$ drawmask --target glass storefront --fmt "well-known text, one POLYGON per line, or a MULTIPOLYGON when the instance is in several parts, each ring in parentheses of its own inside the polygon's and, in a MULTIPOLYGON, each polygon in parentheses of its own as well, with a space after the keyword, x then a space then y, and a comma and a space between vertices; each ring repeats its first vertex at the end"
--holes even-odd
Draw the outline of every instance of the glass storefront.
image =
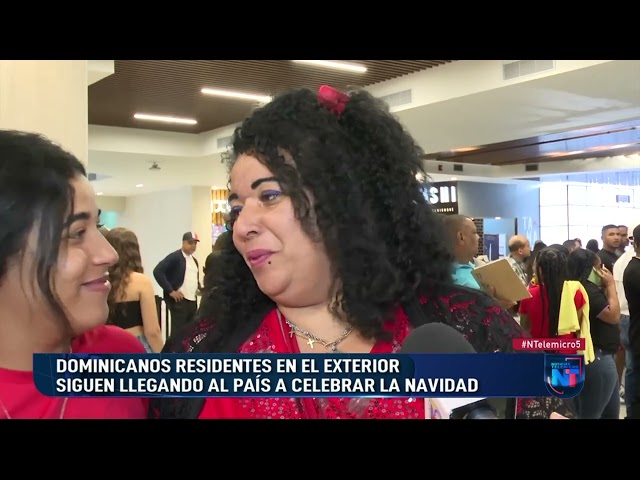
POLYGON ((580 238, 585 245, 588 239, 600 239, 602 227, 609 224, 626 225, 633 229, 640 221, 640 170, 636 171, 614 172, 599 174, 577 174, 545 179, 540 188, 540 214, 541 238, 546 244, 561 243, 567 239, 580 238))

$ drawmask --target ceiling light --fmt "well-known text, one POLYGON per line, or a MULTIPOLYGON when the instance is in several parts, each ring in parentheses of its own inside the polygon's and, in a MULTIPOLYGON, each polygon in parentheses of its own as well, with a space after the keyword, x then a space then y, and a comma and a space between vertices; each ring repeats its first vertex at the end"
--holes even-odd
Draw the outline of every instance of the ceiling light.
POLYGON ((614 145, 609 148, 613 149, 617 149, 630 147, 634 145, 635 144, 617 144, 619 145, 614 145))
POLYGON ((146 120, 163 122, 168 123, 176 123, 193 125, 197 124, 197 121, 193 119, 182 118, 169 116, 164 116, 144 114, 138 114, 138 113, 134 115, 134 118, 141 120, 146 120))
POLYGON ((451 181, 456 181, 459 179, 456 177, 451 177, 451 181))
POLYGON ((327 68, 336 69, 354 72, 359 73, 363 73, 367 72, 367 68, 361 65, 354 64, 342 62, 322 60, 293 60, 293 62, 300 63, 305 63, 327 68))
POLYGON ((458 148, 451 150, 454 153, 465 153, 474 151, 479 149, 479 147, 460 147, 462 148, 458 148))
POLYGON ((141 184, 137 184, 136 187, 139 188, 143 187, 145 185, 141 184))
POLYGON ((206 88, 202 88, 201 92, 206 95, 219 96, 229 98, 234 98, 244 100, 256 101, 264 103, 271 101, 271 97, 266 95, 253 94, 238 92, 215 89, 206 88))
POLYGON ((546 154, 547 156, 554 157, 558 157, 576 155, 584 153, 584 150, 575 150, 577 151, 557 152, 551 152, 546 154))
POLYGON ((103 192, 97 192, 96 196, 97 195, 98 196, 102 196, 103 194, 103 192))

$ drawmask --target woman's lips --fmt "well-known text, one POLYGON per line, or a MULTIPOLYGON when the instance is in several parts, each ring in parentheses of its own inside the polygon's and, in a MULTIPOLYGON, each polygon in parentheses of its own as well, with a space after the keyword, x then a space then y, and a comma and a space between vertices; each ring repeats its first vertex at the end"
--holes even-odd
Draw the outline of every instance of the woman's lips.
POLYGON ((273 252, 268 250, 260 249, 250 251, 246 254, 246 258, 250 265, 255 268, 260 266, 266 263, 273 254, 273 252))

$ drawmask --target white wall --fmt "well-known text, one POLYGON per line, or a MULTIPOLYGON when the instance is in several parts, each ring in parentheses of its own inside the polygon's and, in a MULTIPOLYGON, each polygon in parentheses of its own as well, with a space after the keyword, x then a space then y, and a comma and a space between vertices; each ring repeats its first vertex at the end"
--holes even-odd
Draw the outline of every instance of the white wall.
POLYGON ((126 197, 110 196, 104 196, 100 195, 96 197, 98 208, 104 211, 123 212, 126 210, 126 197))
MULTIPOLYGON (((177 189, 126 197, 126 210, 120 215, 119 225, 135 232, 139 239, 144 270, 153 279, 152 270, 165 256, 181 247, 183 233, 190 231, 196 232, 201 240, 195 255, 200 265, 200 274, 202 280, 202 270, 206 257, 211 251, 211 241, 212 235, 210 202, 211 198, 210 188, 205 187, 184 187, 177 189)), ((154 280, 155 292, 161 295, 161 290, 154 280)))
POLYGON ((0 60, 0 128, 15 129, 42 133, 74 154, 86 165, 88 160, 88 91, 87 86, 88 64, 87 60, 0 60))

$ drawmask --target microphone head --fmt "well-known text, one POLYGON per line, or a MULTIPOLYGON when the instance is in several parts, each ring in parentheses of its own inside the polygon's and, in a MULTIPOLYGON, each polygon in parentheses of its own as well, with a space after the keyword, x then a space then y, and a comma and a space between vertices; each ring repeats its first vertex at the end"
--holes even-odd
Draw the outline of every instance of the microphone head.
MULTIPOLYGON (((417 328, 407 336, 398 353, 407 354, 464 354, 477 353, 471 344, 465 339, 463 335, 452 327, 442 323, 430 323, 417 328)), ((445 418, 462 419, 498 419, 494 408, 486 399, 482 398, 440 398, 430 399, 438 406, 441 413, 445 418)))
POLYGON ((453 328, 443 323, 429 323, 421 326, 417 328, 408 335, 398 353, 410 354, 408 353, 421 354, 440 354, 477 353, 471 344, 457 331, 453 328))

